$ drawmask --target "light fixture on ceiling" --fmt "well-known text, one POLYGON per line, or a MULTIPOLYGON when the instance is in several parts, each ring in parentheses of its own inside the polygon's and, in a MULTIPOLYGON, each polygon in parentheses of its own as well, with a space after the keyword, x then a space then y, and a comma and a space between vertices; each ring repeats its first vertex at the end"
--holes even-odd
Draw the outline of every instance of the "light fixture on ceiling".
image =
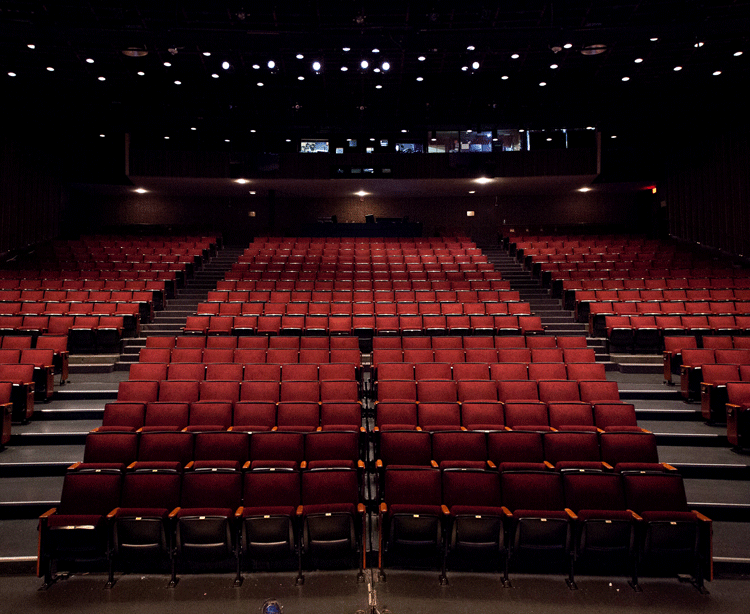
POLYGON ((626 82, 630 80, 630 77, 625 76, 624 78, 623 76, 621 80, 624 82, 626 82))
POLYGON ((229 70, 231 67, 230 63, 227 61, 223 61, 221 65, 222 69, 227 70, 229 70))
POLYGON ((12 77, 16 77, 18 75, 14 72, 7 72, 8 76, 12 77))
POLYGON ((461 70, 465 72, 468 71, 468 66, 462 66, 461 70))
POLYGON ((374 87, 377 89, 382 89, 383 86, 379 84, 374 87))
POLYGON ((300 75, 296 78, 300 81, 304 81, 305 79, 305 77, 300 75))
POLYGON ((480 63, 477 61, 476 61, 472 63, 472 69, 474 70, 478 70, 480 67, 480 63))
POLYGON ((603 54, 607 51, 607 46, 603 44, 593 44, 585 46, 581 49, 581 54, 587 56, 591 56, 603 54))
POLYGON ((317 74, 321 73, 322 68, 322 64, 318 61, 314 61, 312 64, 312 70, 317 74))
POLYGON ((146 193, 149 191, 143 188, 136 188, 134 191, 137 193, 142 194, 146 193))
POLYGON ((678 72, 682 70, 682 66, 676 66, 672 69, 676 72, 678 72))
POLYGON ((423 62, 426 60, 426 57, 422 55, 423 56, 418 56, 418 61, 423 62))
POLYGON ((344 47, 341 49, 345 52, 349 52, 350 51, 350 47, 344 47))
POLYGON ((102 76, 98 77, 98 80, 103 82, 104 80, 105 82, 106 78, 102 76))
POLYGON ((570 43, 567 43, 563 45, 564 50, 565 49, 569 49, 573 47, 574 46, 570 43))
POLYGON ((558 65, 556 64, 551 64, 550 67, 550 69, 554 69, 553 70, 558 68, 558 65))
POLYGON ((211 55, 211 53, 209 52, 204 52, 201 54, 205 57, 210 57, 211 55))
POLYGON ((504 76, 501 76, 501 80, 507 80, 510 78, 506 75, 502 75, 504 76))
POLYGON ((718 76, 722 74, 722 71, 718 70, 712 73, 713 76, 718 76))
POLYGON ((543 87, 547 85, 547 83, 545 82, 541 82, 540 81, 539 86, 543 87))
POLYGON ((210 76, 213 78, 217 79, 219 78, 219 74, 215 73, 214 73, 210 76))
POLYGON ((372 53, 380 53, 380 52, 379 48, 373 48, 372 51, 372 53))
POLYGON ((738 57, 742 55, 743 53, 743 51, 738 51, 733 54, 735 56, 733 57, 738 57))
POLYGON ((639 64, 643 62, 643 59, 641 58, 637 58, 633 61, 638 64, 639 64))
POLYGON ((473 45, 470 45, 466 47, 468 51, 473 51, 475 50, 475 46, 473 45))
POLYGON ((520 57, 520 55, 516 53, 515 53, 511 55, 511 59, 519 59, 520 57))
POLYGON ((89 64, 93 64, 94 63, 94 59, 90 58, 88 58, 84 61, 89 64))
POLYGON ((492 182, 492 179, 487 177, 481 177, 474 179, 474 182, 483 185, 487 184, 492 182))
POLYGON ((424 78, 420 76, 416 78, 416 81, 421 82, 423 82, 424 78))
POLYGON ((340 70, 343 72, 347 72, 348 71, 348 67, 346 66, 342 66, 340 70))
POLYGON ((138 71, 137 75, 140 76, 145 76, 145 72, 141 71, 138 71))
POLYGON ((46 70, 50 72, 54 72, 54 67, 47 67, 46 70))
POLYGON ((360 63, 360 68, 363 70, 367 70, 369 66, 369 62, 366 60, 362 60, 360 63))
POLYGON ((34 50, 36 48, 35 44, 27 44, 27 48, 31 49, 29 50, 34 50))
POLYGON ((390 63, 387 61, 386 61, 382 63, 381 68, 384 72, 387 72, 391 67, 390 63))
POLYGON ((169 62, 167 61, 162 64, 166 67, 171 67, 172 64, 169 62))
POLYGON ((578 191, 583 192, 587 192, 591 191, 591 188, 589 187, 581 187, 583 188, 579 188, 578 191))
POLYGON ((243 185, 248 183, 248 180, 243 178, 239 178, 234 181, 239 184, 243 184, 243 185))
POLYGON ((369 194, 367 192, 363 190, 358 190, 360 191, 355 192, 355 196, 356 195, 360 197, 363 197, 369 194))
POLYGON ((296 56, 296 58, 302 60, 300 59, 304 59, 304 55, 300 53, 299 52, 296 56))
POLYGON ((135 58, 138 57, 143 57, 147 56, 149 52, 144 48, 133 47, 129 47, 121 51, 122 54, 126 56, 135 58))
POLYGON ((267 63, 267 65, 268 69, 273 71, 276 67, 276 64, 274 60, 269 60, 267 63))

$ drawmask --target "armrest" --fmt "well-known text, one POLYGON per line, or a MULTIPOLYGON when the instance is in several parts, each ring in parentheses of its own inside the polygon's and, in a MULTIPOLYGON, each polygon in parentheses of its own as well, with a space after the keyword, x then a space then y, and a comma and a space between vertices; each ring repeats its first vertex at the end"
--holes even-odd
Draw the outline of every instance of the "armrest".
POLYGON ((711 519, 699 512, 695 510, 692 510, 692 511, 700 521, 704 522, 708 522, 711 523, 712 521, 711 519))
POLYGON ((376 468, 378 469, 382 469, 383 467, 383 463, 381 459, 377 459, 376 462, 376 468))
POLYGON ((438 468, 438 465, 436 461, 432 460, 431 461, 431 467, 436 468, 438 468))
POLYGON ((501 509, 504 515, 509 518, 512 517, 512 513, 506 506, 502 506, 501 509))
POLYGON ((236 519, 237 518, 241 518, 244 511, 244 507, 242 506, 240 506, 236 511, 234 515, 236 519))
POLYGON ((666 463, 661 463, 664 468, 669 471, 677 471, 677 469, 673 466, 666 463))
POLYGON ((169 513, 169 517, 170 519, 174 519, 177 515, 181 509, 180 507, 177 507, 169 513))
POLYGON ((441 506, 441 510, 443 514, 443 515, 448 516, 450 515, 450 511, 448 507, 446 505, 442 504, 441 506))
POLYGON ((379 512, 380 514, 384 514, 387 513, 387 505, 385 502, 381 502, 380 506, 379 507, 379 512))
POLYGON ((358 503, 357 506, 357 512, 362 515, 364 515, 366 511, 365 505, 362 503, 358 503))
POLYGON ((194 465, 194 461, 190 461, 186 464, 185 469, 190 470, 192 469, 194 465))
POLYGON ((577 516, 570 508, 565 508, 565 511, 572 520, 577 520, 578 517, 577 516))
POLYGON ((107 519, 109 520, 114 519, 114 518, 119 511, 120 508, 118 507, 119 508, 115 508, 107 514, 107 519))
POLYGON ((487 464, 490 469, 497 469, 497 467, 492 460, 487 460, 487 464))
POLYGON ((357 461, 357 466, 359 469, 363 469, 365 468, 365 464, 364 461, 360 460, 357 461))
POLYGON ((77 462, 67 468, 67 471, 74 471, 78 469, 78 468, 81 464, 81 462, 77 462))
POLYGON ((554 465, 550 462, 545 460, 544 463, 545 467, 548 469, 553 470, 555 469, 554 465))
POLYGON ((40 515, 39 519, 41 520, 46 519, 50 516, 55 514, 56 512, 56 508, 52 508, 41 515, 40 515))
POLYGON ((301 505, 299 505, 296 510, 296 515, 299 517, 303 515, 303 506, 301 505))
POLYGON ((307 465, 306 461, 302 460, 300 464, 300 469, 306 469, 307 465))
POLYGON ((638 521, 642 521, 643 519, 642 517, 633 511, 629 509, 625 510, 627 511, 632 515, 634 519, 638 521))
POLYGON ((613 470, 613 466, 608 463, 604 462, 602 462, 603 467, 608 470, 613 470))
POLYGON ((251 461, 247 461, 243 464, 242 469, 245 470, 249 470, 251 465, 251 461))

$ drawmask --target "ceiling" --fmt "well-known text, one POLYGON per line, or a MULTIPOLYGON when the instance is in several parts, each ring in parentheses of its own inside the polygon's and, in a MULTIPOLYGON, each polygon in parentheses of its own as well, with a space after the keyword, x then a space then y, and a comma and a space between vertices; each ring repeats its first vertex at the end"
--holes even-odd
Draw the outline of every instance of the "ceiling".
POLYGON ((0 63, 4 105, 22 121, 36 117, 48 126, 57 122, 93 133, 130 132, 142 141, 170 139, 198 148, 229 147, 232 141, 267 152, 290 138, 352 131, 371 134, 407 130, 521 128, 654 126, 695 121, 722 110, 722 118, 745 113, 737 94, 750 77, 750 1, 647 0, 485 1, 353 1, 201 2, 197 0, 146 1, 0 1, 0 63), (128 57, 121 52, 129 47, 149 52, 143 57, 128 57), (583 55, 586 46, 606 45, 600 55, 583 55), (319 74, 311 68, 314 61, 322 62, 319 74))

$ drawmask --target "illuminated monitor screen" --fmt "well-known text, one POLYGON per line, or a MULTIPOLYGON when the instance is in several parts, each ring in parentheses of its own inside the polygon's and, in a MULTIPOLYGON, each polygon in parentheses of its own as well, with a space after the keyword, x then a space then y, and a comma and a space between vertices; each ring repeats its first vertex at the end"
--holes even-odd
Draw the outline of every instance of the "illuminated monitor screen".
POLYGON ((314 140, 302 140, 300 150, 301 153, 329 153, 329 142, 326 140, 314 140))
POLYGON ((397 153, 423 153, 423 147, 421 143, 395 143, 395 149, 397 153))
POLYGON ((460 131, 460 151, 471 153, 492 152, 492 132, 490 131, 481 132, 473 131, 460 131))

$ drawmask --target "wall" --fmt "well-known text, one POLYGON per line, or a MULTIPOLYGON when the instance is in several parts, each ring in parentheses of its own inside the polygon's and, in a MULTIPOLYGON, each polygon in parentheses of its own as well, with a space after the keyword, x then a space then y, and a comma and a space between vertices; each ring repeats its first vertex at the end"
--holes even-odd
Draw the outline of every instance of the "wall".
POLYGON ((339 223, 364 222, 367 213, 379 217, 409 217, 409 221, 423 223, 423 236, 442 234, 465 234, 481 241, 495 240, 502 226, 516 226, 517 231, 539 232, 541 224, 547 231, 555 232, 555 224, 563 225, 568 233, 571 226, 589 224, 606 224, 626 231, 644 232, 648 210, 642 194, 605 194, 593 192, 559 196, 524 196, 494 197, 405 197, 382 199, 352 197, 335 199, 313 198, 278 198, 263 196, 240 198, 170 198, 165 196, 124 194, 115 196, 76 194, 75 199, 79 232, 93 232, 99 227, 120 224, 201 225, 207 231, 218 231, 224 234, 227 243, 244 245, 254 236, 268 234, 301 235, 307 225, 315 223, 319 217, 336 215, 339 223), (466 217, 466 210, 475 210, 475 217, 466 217), (256 211, 256 217, 247 217, 250 210, 256 211))
POLYGON ((750 256, 750 149, 750 132, 746 129, 734 132, 715 134, 698 148, 693 142, 691 146, 675 147, 670 156, 667 174, 667 204, 669 212, 670 233, 682 239, 720 249, 733 254, 750 256))
POLYGON ((32 153, 32 149, 20 145, 18 141, 6 136, 0 138, 0 254, 53 238, 59 234, 61 221, 66 205, 66 194, 60 181, 53 171, 52 157, 39 151, 32 153))

